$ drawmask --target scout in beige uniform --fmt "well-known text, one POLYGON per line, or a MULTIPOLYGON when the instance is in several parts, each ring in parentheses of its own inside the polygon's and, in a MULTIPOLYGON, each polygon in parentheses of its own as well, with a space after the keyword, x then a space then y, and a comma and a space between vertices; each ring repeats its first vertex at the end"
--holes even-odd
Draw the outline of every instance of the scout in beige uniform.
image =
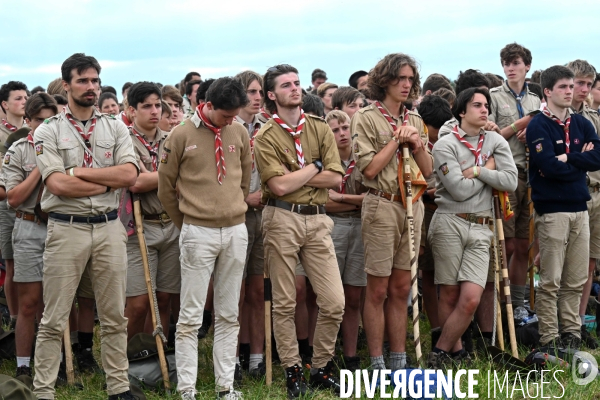
MULTIPOLYGON (((263 361, 263 345, 265 340, 264 323, 264 259, 263 238, 261 228, 263 204, 261 202, 260 176, 254 160, 254 143, 256 135, 263 125, 259 118, 263 95, 262 86, 262 76, 252 71, 244 71, 234 78, 242 84, 246 91, 249 102, 236 117, 236 121, 244 125, 248 133, 253 161, 249 193, 245 200, 248 206, 246 214, 246 227, 248 231, 248 244, 245 268, 241 294, 242 304, 240 311, 240 343, 239 352, 243 354, 245 363, 251 376, 258 378, 264 376, 266 367, 263 361)), ((239 369, 239 360, 239 356, 235 367, 239 369)))
MULTIPOLYGON (((589 217, 590 235, 590 247, 588 279, 583 289, 579 313, 582 325, 581 330, 581 336, 583 343, 589 348, 594 349, 598 347, 596 340, 590 335, 585 326, 584 321, 594 275, 596 267, 596 260, 600 258, 600 171, 588 172, 587 182, 591 199, 587 203, 589 217)), ((586 119, 591 122, 595 129, 596 133, 600 132, 600 117, 597 111, 590 108, 586 102, 586 99, 590 92, 596 77, 596 69, 586 61, 582 60, 575 60, 566 65, 574 74, 574 87, 571 108, 574 113, 581 115, 586 119)))
MULTIPOLYGON (((18 311, 18 294, 13 282, 14 270, 14 265, 12 241, 12 233, 15 222, 15 217, 14 210, 8 209, 6 200, 0 202, 0 249, 2 257, 5 261, 6 269, 6 278, 4 286, 9 310, 11 317, 11 326, 14 330, 18 311)), ((27 87, 23 82, 11 81, 0 87, 0 107, 7 117, 0 121, 0 142, 4 143, 10 134, 24 126, 25 104, 27 97, 27 87)), ((4 158, 4 154, 0 154, 4 158)))
POLYGON ((451 358, 460 358, 463 351, 460 338, 469 325, 481 299, 488 275, 490 254, 489 250, 493 234, 488 227, 488 221, 493 215, 491 206, 492 190, 514 190, 517 184, 517 172, 508 144, 498 133, 482 129, 487 121, 488 108, 491 101, 487 89, 469 88, 460 93, 452 110, 460 125, 454 128, 452 133, 441 138, 434 147, 434 161, 437 185, 435 194, 438 207, 431 222, 428 238, 435 262, 435 282, 439 287, 439 321, 443 331, 428 358, 428 368, 442 368, 451 358))
POLYGON ((355 136, 354 150, 358 158, 357 166, 364 177, 364 184, 369 190, 362 205, 362 233, 365 250, 365 270, 368 275, 363 319, 366 332, 372 368, 376 370, 385 369, 382 346, 385 328, 389 334, 391 370, 406 368, 407 299, 410 292, 411 275, 408 248, 411 244, 405 205, 404 186, 400 164, 401 146, 405 143, 411 147, 411 165, 413 190, 414 240, 415 248, 419 248, 420 234, 423 217, 423 204, 419 197, 426 189, 425 179, 431 174, 433 161, 427 145, 428 140, 422 119, 415 113, 408 111, 402 103, 417 96, 420 83, 416 63, 411 57, 401 53, 389 54, 370 71, 368 84, 371 96, 376 102, 356 113, 352 120, 352 131, 355 136), (384 312, 384 303, 387 297, 387 305, 384 312))
POLYGON ((526 127, 532 117, 527 114, 540 108, 540 99, 528 89, 525 79, 532 62, 531 52, 526 48, 516 43, 512 43, 505 46, 500 53, 500 58, 507 80, 500 86, 490 90, 491 100, 491 111, 488 118, 499 126, 501 135, 507 140, 519 172, 519 184, 516 191, 509 193, 510 205, 515 215, 503 224, 506 241, 506 248, 512 299, 514 307, 523 306, 526 286, 528 263, 529 231, 529 201, 527 193, 526 156, 526 147, 525 143, 526 127))
POLYGON ((159 169, 159 199, 176 225, 181 228, 180 240, 181 258, 181 305, 175 338, 178 388, 184 400, 195 399, 198 368, 198 344, 197 333, 201 323, 210 277, 214 275, 214 298, 215 322, 213 356, 216 390, 219 396, 229 399, 241 399, 241 393, 233 390, 236 346, 239 329, 238 317, 240 292, 247 246, 247 230, 244 222, 247 205, 244 199, 248 196, 252 164, 248 133, 244 127, 232 120, 249 101, 242 85, 231 78, 220 78, 213 83, 206 95, 207 102, 199 105, 193 117, 174 129, 167 140, 159 169))
POLYGON ((31 350, 33 345, 36 315, 39 322, 43 310, 42 293, 42 281, 43 255, 46 236, 46 221, 41 220, 35 209, 43 189, 40 172, 37 166, 33 135, 37 127, 45 120, 57 114, 58 108, 53 98, 44 92, 31 97, 26 104, 26 115, 32 130, 27 136, 16 141, 7 152, 3 171, 6 181, 7 199, 11 209, 16 210, 16 220, 13 235, 15 254, 15 273, 14 280, 19 283, 17 290, 19 295, 19 317, 17 323, 16 349, 17 365, 16 376, 25 375, 32 376, 30 365, 31 350))
POLYGON ((332 110, 327 115, 326 120, 334 134, 342 165, 345 171, 340 188, 329 190, 329 200, 326 205, 327 213, 335 223, 331 234, 344 287, 345 303, 345 309, 341 327, 342 328, 344 365, 346 369, 355 370, 360 369, 360 357, 356 355, 360 317, 361 299, 367 279, 364 269, 364 247, 361 235, 361 207, 366 191, 361 184, 362 177, 356 166, 356 160, 352 148, 352 137, 350 129, 350 118, 345 112, 338 110, 332 110))
POLYGON ((135 184, 137 173, 137 165, 129 133, 125 126, 113 117, 98 113, 94 107, 98 91, 100 66, 95 58, 78 53, 68 58, 61 67, 64 86, 68 94, 69 105, 62 113, 48 120, 36 130, 34 140, 38 167, 45 185, 41 203, 42 209, 49 214, 48 231, 44 256, 43 284, 44 312, 37 338, 35 360, 34 392, 39 399, 53 399, 55 382, 60 361, 61 339, 77 287, 84 271, 88 271, 91 278, 101 324, 102 362, 106 376, 109 399, 132 399, 127 376, 128 363, 126 353, 127 337, 126 328, 127 322, 124 316, 126 276, 126 231, 117 218, 118 196, 115 190, 135 184))
POLYGON ((344 305, 343 288, 335 256, 335 251, 330 234, 333 227, 333 221, 325 215, 323 206, 328 198, 327 188, 339 188, 344 171, 339 162, 339 155, 331 129, 323 120, 305 114, 300 107, 302 100, 298 71, 290 65, 278 65, 268 69, 264 78, 265 106, 274 116, 261 130, 255 140, 255 157, 261 177, 263 202, 267 205, 263 211, 263 229, 266 267, 272 281, 274 332, 281 363, 285 370, 287 381, 288 397, 298 397, 308 392, 302 371, 301 360, 295 335, 294 315, 296 304, 295 273, 298 255, 315 291, 320 309, 314 336, 314 351, 311 370, 311 383, 314 387, 335 389, 339 394, 339 384, 336 377, 331 375, 337 333, 342 320, 344 305))
MULTIPOLYGON (((167 135, 157 128, 161 113, 161 91, 155 84, 148 82, 135 83, 129 90, 128 95, 129 112, 134 116, 134 123, 130 128, 131 139, 141 170, 135 185, 129 188, 132 193, 139 194, 150 272, 156 288, 156 297, 164 334, 168 337, 171 308, 171 298, 178 295, 180 290, 179 230, 171 220, 157 197, 158 181, 158 166, 164 151, 164 145, 167 135)), ((128 320, 128 339, 143 331, 150 305, 138 236, 133 235, 128 238, 127 247, 128 265, 125 315, 128 320)))

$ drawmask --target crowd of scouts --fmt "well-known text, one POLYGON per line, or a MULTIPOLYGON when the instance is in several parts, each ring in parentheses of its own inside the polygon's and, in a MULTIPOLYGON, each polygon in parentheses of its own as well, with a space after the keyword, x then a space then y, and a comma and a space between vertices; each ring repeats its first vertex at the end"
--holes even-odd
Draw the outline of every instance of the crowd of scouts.
POLYGON ((415 59, 403 53, 388 54, 369 71, 357 71, 342 88, 326 81, 325 71, 315 70, 309 92, 302 89, 296 68, 286 64, 272 66, 263 75, 247 70, 234 77, 204 80, 192 72, 175 88, 145 81, 123 86, 123 105, 100 80, 101 67, 94 57, 78 53, 63 61, 60 78, 32 95, 22 82, 10 81, 0 88, 1 111, 0 142, 4 143, 0 188, 0 245, 7 272, 5 290, 16 339, 17 376, 32 376, 37 399, 54 399, 56 382, 65 374, 61 341, 69 320, 79 372, 100 372, 92 351, 95 308, 100 322, 101 352, 109 399, 135 400, 128 379, 127 342, 139 332, 152 332, 149 298, 131 204, 134 199, 140 202, 148 257, 163 332, 169 337, 170 320, 176 324, 174 339, 178 386, 182 399, 195 399, 198 368, 198 342, 214 323, 213 356, 216 394, 218 398, 239 399, 244 395, 233 387, 244 371, 260 380, 265 373, 264 275, 271 281, 274 344, 285 374, 288 397, 295 398, 323 389, 339 392, 337 368, 360 369, 362 360, 356 355, 360 328, 365 331, 371 370, 409 368, 407 353, 408 300, 411 289, 411 244, 418 250, 423 306, 432 329, 432 349, 427 358, 428 368, 444 368, 468 364, 470 356, 461 337, 476 322, 480 347, 491 344, 494 327, 494 274, 491 256, 494 193, 506 194, 513 214, 503 223, 513 305, 525 309, 529 247, 534 245, 539 274, 535 311, 539 320, 540 347, 547 350, 598 346, 582 324, 600 249, 600 140, 600 76, 588 62, 579 60, 537 71, 527 79, 533 59, 529 50, 513 42, 499 52, 505 78, 468 69, 454 82, 434 73, 422 85, 415 59), (402 149, 408 145, 412 197, 406 193, 402 149), (529 201, 533 201, 536 240, 530 244, 529 201), (344 356, 334 358, 339 334, 344 356), (414 233, 410 230, 409 206, 414 220, 414 233), (35 375, 31 367, 33 346, 35 375))

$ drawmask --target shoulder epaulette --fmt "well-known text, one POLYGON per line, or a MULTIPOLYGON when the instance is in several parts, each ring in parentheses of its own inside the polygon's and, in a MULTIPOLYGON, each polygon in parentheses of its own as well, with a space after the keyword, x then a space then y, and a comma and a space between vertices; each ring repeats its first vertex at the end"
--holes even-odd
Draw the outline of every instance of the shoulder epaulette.
POLYGON ((535 93, 531 91, 528 89, 527 92, 528 95, 531 95, 536 97, 539 98, 539 96, 535 93))
POLYGON ((489 89, 490 94, 491 93, 501 91, 499 90, 503 87, 499 86, 497 87, 496 87, 489 89))
POLYGON ((420 118, 418 119, 422 119, 422 118, 418 112, 416 111, 411 111, 413 110, 409 111, 409 115, 411 115, 420 118))
POLYGON ((310 117, 310 118, 318 120, 324 123, 325 123, 325 120, 321 117, 310 114, 305 114, 305 117, 310 117))
POLYGON ((10 147, 15 146, 22 143, 27 143, 27 138, 25 137, 26 138, 21 138, 15 141, 10 147))
POLYGON ((44 124, 48 124, 52 121, 54 120, 58 120, 59 116, 60 118, 61 113, 57 114, 51 117, 44 120, 44 124))

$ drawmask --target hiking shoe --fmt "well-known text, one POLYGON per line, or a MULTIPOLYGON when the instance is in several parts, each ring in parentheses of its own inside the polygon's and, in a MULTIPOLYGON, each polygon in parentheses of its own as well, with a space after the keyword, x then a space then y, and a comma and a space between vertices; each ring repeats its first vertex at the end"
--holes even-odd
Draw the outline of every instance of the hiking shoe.
POLYGON ((131 391, 129 389, 128 391, 113 395, 108 396, 108 400, 140 400, 139 397, 133 395, 131 391))
POLYGON ((597 349, 598 347, 598 343, 591 333, 586 329, 585 325, 581 325, 581 341, 586 348, 591 349, 597 349))
POLYGON ((581 346, 581 338, 580 338, 575 335, 571 333, 563 333, 565 334, 561 334, 560 341, 560 342, 562 346, 561 347, 565 349, 575 351, 575 352, 580 350, 581 346))
POLYGON ((464 349, 462 349, 459 354, 452 357, 453 362, 457 365, 458 365, 462 368, 466 368, 470 367, 472 363, 472 359, 469 353, 469 352, 464 349))
POLYGON ((68 384, 66 372, 66 367, 64 362, 61 362, 60 364, 56 382, 54 387, 60 387, 65 386, 68 384))
POLYGON ((340 386, 339 381, 334 372, 334 365, 333 361, 329 361, 325 367, 318 368, 316 374, 311 371, 310 378, 310 383, 313 388, 322 389, 333 389, 336 394, 340 395, 340 386))
POLYGON ((300 354, 300 355, 302 362, 302 366, 305 368, 309 369, 311 368, 312 360, 312 354, 300 354))
POLYGON ((203 319, 202 324, 198 331, 198 336, 197 334, 198 339, 204 339, 208 334, 208 332, 212 324, 212 314, 211 312, 207 312, 205 311, 203 315, 203 319))
POLYGON ((187 391, 181 392, 180 395, 182 400, 196 400, 196 397, 194 391, 189 390, 187 391))
POLYGON ((477 352, 481 355, 485 357, 487 357, 488 354, 487 347, 492 345, 493 344, 491 338, 483 337, 484 336, 480 336, 475 339, 475 348, 477 352))
POLYGON ((240 385, 243 379, 241 366, 240 363, 236 363, 235 365, 234 378, 234 385, 240 385))
POLYGON ((453 359, 447 352, 443 351, 437 353, 432 351, 429 354, 427 361, 427 365, 428 369, 445 370, 452 367, 454 363, 453 359))
POLYGON ((80 373, 101 373, 102 370, 94 358, 92 349, 86 349, 79 347, 75 354, 76 362, 77 360, 78 369, 80 373))
POLYGON ((249 371, 249 376, 254 379, 259 379, 259 380, 265 377, 266 373, 266 366, 265 362, 260 362, 257 368, 251 369, 249 371))
POLYGON ((23 366, 19 366, 21 367, 17 367, 15 378, 19 377, 20 376, 27 376, 32 377, 32 369, 29 367, 23 366))
POLYGON ((286 378, 287 394, 289 399, 294 399, 311 393, 310 389, 306 383, 302 368, 297 364, 293 366, 285 369, 286 378))
POLYGON ((441 336, 442 331, 441 327, 437 327, 432 329, 431 329, 430 333, 431 337, 431 348, 433 349, 436 345, 438 341, 441 336))
POLYGON ((243 396, 242 392, 233 390, 229 390, 231 391, 220 392, 218 393, 217 398, 218 399, 233 400, 242 400, 243 396))
POLYGON ((361 360, 359 356, 348 357, 344 356, 343 357, 343 364, 345 368, 349 370, 354 371, 361 369, 361 360))

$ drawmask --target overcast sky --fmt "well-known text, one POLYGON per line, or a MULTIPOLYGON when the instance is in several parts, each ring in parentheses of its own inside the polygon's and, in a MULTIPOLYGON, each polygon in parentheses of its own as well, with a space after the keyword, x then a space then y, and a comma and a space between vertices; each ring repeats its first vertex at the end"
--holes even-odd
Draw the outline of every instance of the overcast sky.
POLYGON ((460 70, 474 68, 503 75, 498 53, 505 44, 516 41, 530 49, 533 55, 532 71, 579 58, 586 59, 600 69, 600 53, 598 42, 600 35, 600 1, 525 1, 419 0, 411 2, 396 0, 302 0, 291 1, 239 0, 190 1, 166 0, 66 0, 54 1, 0 0, 1 28, 0 83, 20 79, 31 88, 37 85, 45 86, 60 75, 60 65, 71 53, 80 52, 95 56, 101 63, 103 84, 114 86, 119 93, 123 82, 145 80, 173 84, 181 80, 188 71, 198 71, 205 78, 233 75, 247 68, 263 74, 269 66, 281 63, 291 64, 298 68, 303 87, 310 86, 310 73, 316 68, 325 69, 331 82, 347 85, 349 75, 358 69, 370 70, 386 53, 404 52, 414 56, 420 65, 422 80, 435 71, 454 79, 460 70))

